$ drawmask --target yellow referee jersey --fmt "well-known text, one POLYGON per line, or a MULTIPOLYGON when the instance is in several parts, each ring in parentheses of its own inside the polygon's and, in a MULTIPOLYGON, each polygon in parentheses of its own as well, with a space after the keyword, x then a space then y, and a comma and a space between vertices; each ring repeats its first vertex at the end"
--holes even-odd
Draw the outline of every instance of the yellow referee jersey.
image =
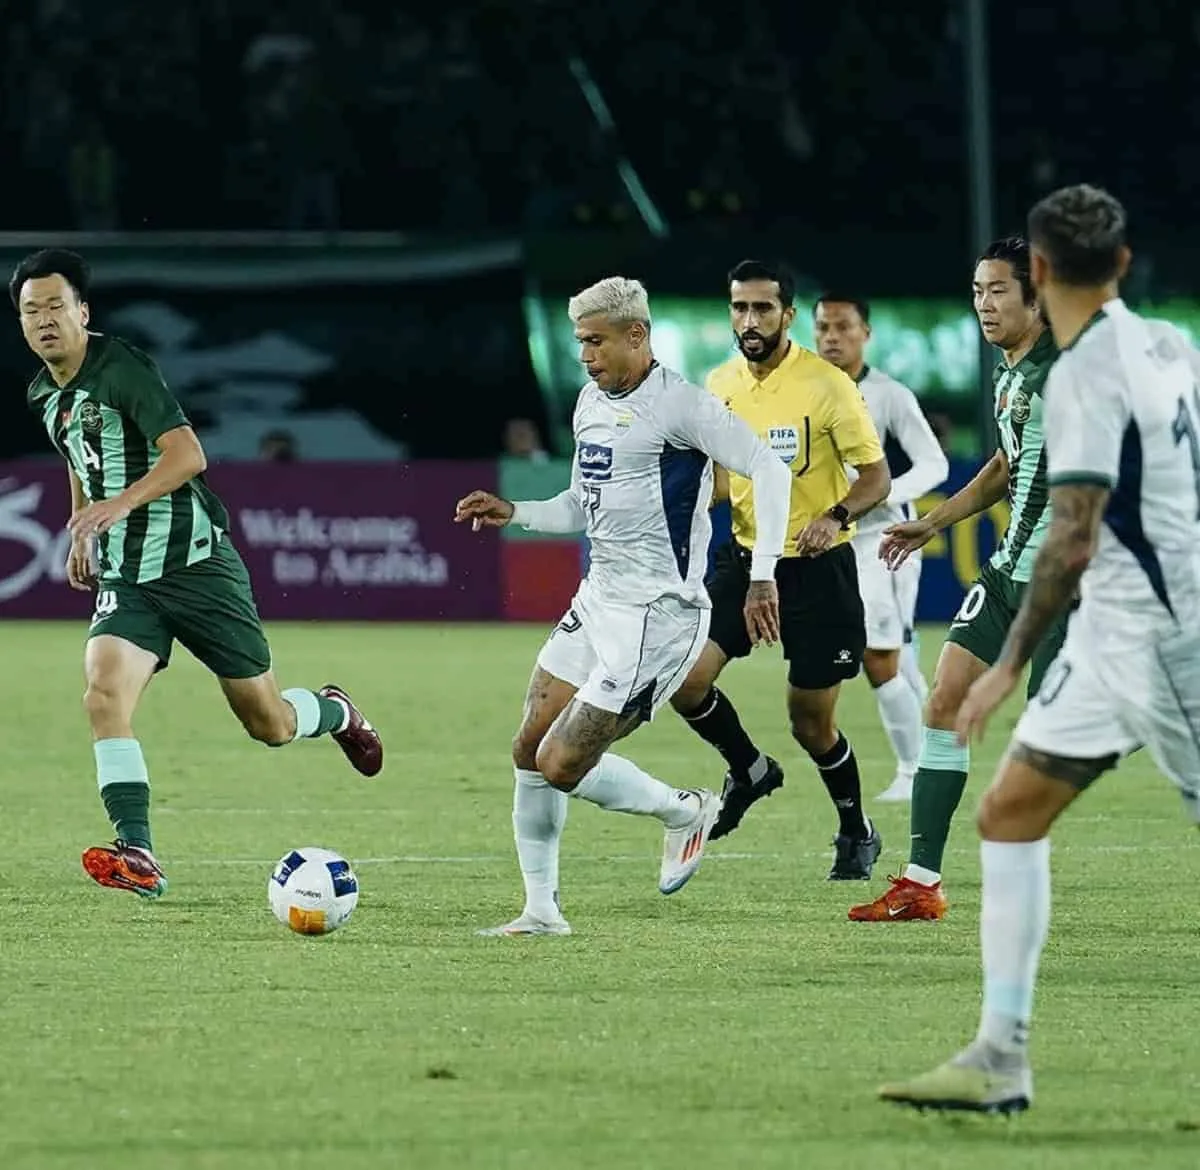
MULTIPOLYGON (((841 501, 850 489, 845 465, 859 466, 879 462, 885 455, 861 391, 849 376, 814 353, 793 342, 779 366, 761 381, 752 374, 748 361, 739 353, 710 372, 706 386, 762 437, 792 470, 791 512, 784 556, 796 556, 795 539, 810 521, 841 501)), ((751 480, 730 471, 730 493, 734 537, 742 547, 753 549, 756 533, 751 480)), ((839 533, 834 544, 848 542, 855 530, 839 533)))

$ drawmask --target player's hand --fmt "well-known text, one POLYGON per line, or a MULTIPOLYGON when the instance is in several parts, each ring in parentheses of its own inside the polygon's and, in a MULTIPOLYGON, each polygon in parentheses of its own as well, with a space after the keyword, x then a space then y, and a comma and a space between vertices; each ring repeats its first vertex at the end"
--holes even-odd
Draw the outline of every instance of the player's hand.
POLYGON ((90 541, 82 541, 72 538, 66 564, 66 579, 71 588, 82 591, 91 591, 97 583, 96 575, 93 569, 90 548, 90 541))
POLYGON ((842 530, 840 523, 831 517, 823 515, 812 520, 797 537, 796 546, 798 553, 805 556, 813 556, 821 554, 831 548, 837 536, 842 530))
POLYGON ((780 632, 779 599, 777 586, 774 580, 767 581, 751 581, 748 588, 744 611, 747 632, 753 645, 764 642, 768 645, 773 645, 779 640, 780 632))
POLYGON ((879 548, 879 558, 884 561, 889 570, 895 571, 905 562, 912 553, 919 550, 936 535, 937 529, 926 519, 922 518, 917 520, 891 525, 884 529, 879 548))
POLYGON ((73 514, 67 524, 72 535, 73 541, 85 544, 94 536, 100 535, 106 532, 129 516, 131 509, 118 496, 108 500, 98 501, 73 514))
POLYGON ((960 706, 956 726, 957 738, 960 746, 967 746, 973 737, 977 741, 982 739, 989 719, 1015 689, 1021 674, 1005 664, 997 664, 986 671, 974 682, 960 706))
POLYGON ((457 503, 454 519, 457 524, 470 520, 472 525, 472 531, 478 531, 484 527, 503 527, 510 522, 514 513, 514 504, 487 492, 478 490, 470 493, 457 503))

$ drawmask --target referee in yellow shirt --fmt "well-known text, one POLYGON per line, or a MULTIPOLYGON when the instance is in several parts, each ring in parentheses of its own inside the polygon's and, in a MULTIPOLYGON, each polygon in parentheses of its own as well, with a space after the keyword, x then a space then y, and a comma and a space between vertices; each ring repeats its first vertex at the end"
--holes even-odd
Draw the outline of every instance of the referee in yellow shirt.
MULTIPOLYGON (((880 441, 859 388, 843 371, 788 338, 794 315, 795 280, 784 268, 746 259, 729 272, 730 317, 740 353, 710 373, 708 388, 766 439, 793 473, 789 540, 776 571, 783 652, 788 664, 787 706, 793 736, 814 762, 839 815, 831 880, 868 880, 883 842, 862 807, 860 778, 853 750, 836 725, 835 710, 841 683, 858 675, 865 647, 865 621, 851 541, 854 521, 885 499, 892 483, 880 441), (858 472, 852 486, 846 471, 848 464, 858 472)), ((751 482, 738 475, 718 473, 717 498, 727 491, 733 511, 733 540, 719 554, 708 587, 713 606, 709 642, 672 704, 692 728, 721 753, 728 765, 721 812, 711 837, 715 839, 736 829, 749 806, 783 784, 782 768, 753 744, 729 699, 713 685, 729 659, 748 656, 752 648, 744 617, 755 526, 751 482)))

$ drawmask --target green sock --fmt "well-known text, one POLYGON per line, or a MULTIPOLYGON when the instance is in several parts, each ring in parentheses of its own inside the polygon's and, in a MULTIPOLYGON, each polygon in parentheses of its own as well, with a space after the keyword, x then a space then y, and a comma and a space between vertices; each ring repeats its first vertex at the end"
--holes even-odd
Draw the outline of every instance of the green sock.
POLYGON ((318 737, 340 729, 347 719, 347 712, 342 704, 303 688, 291 688, 282 692, 282 698, 293 707, 296 714, 297 729, 295 738, 318 737))
POLYGON ((97 740, 93 745, 100 793, 110 820, 114 826, 117 838, 151 851, 152 845, 149 821, 150 792, 147 768, 137 739, 113 738, 97 740))
POLYGON ((969 768, 969 748, 958 745, 956 732, 938 729, 924 728, 922 747, 914 780, 910 811, 910 863, 940 874, 951 823, 966 786, 969 768))

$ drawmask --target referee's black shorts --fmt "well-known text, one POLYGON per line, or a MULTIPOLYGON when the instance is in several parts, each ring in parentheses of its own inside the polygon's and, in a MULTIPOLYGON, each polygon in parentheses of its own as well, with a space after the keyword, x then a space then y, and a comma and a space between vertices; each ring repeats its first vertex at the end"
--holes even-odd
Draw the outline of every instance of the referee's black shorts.
MULTIPOLYGON (((848 541, 817 557, 784 557, 777 563, 776 578, 780 602, 781 640, 791 686, 815 691, 828 688, 858 675, 866 645, 865 618, 858 582, 855 555, 848 541)), ((752 649, 744 618, 744 608, 749 582, 751 552, 732 540, 717 553, 714 568, 706 584, 713 605, 709 638, 730 658, 746 657, 752 649)))

